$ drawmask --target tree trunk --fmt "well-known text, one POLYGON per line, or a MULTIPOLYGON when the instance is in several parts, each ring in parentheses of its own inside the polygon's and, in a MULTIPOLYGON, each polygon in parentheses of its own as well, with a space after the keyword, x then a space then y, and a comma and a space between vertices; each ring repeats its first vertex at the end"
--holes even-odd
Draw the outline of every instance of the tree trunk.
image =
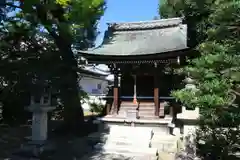
POLYGON ((78 65, 77 67, 77 62, 75 58, 71 48, 72 40, 72 36, 69 32, 70 29, 64 25, 64 27, 61 27, 60 23, 70 23, 62 19, 59 23, 55 18, 57 18, 58 17, 53 17, 47 16, 47 9, 42 5, 37 5, 36 8, 37 10, 37 14, 40 20, 45 26, 49 33, 53 38, 56 44, 56 45, 59 49, 61 55, 62 63, 63 64, 60 71, 60 81, 62 82, 60 86, 59 85, 60 93, 60 98, 62 99, 64 106, 64 118, 65 124, 69 130, 72 129, 76 130, 84 122, 84 118, 83 111, 81 107, 79 93, 79 88, 77 71, 78 65), (49 24, 55 24, 59 27, 57 32, 52 29, 52 27, 49 27, 49 24), (48 17, 47 19, 45 18, 48 17))
POLYGON ((79 94, 79 85, 78 81, 77 68, 78 68, 76 59, 74 57, 73 53, 71 49, 71 45, 62 45, 62 43, 57 43, 60 41, 56 41, 59 48, 60 49, 63 62, 63 66, 61 69, 61 80, 62 82, 60 86, 60 96, 63 102, 64 106, 64 121, 67 128, 67 129, 77 131, 78 128, 83 124, 84 120, 84 115, 83 110, 81 106, 79 94))
POLYGON ((83 111, 80 104, 79 92, 77 84, 77 79, 76 79, 71 75, 70 74, 66 77, 68 77, 68 81, 69 83, 61 86, 60 89, 60 95, 64 105, 64 121, 66 126, 69 126, 66 128, 70 128, 75 130, 80 127, 83 122, 84 122, 84 118, 83 111))

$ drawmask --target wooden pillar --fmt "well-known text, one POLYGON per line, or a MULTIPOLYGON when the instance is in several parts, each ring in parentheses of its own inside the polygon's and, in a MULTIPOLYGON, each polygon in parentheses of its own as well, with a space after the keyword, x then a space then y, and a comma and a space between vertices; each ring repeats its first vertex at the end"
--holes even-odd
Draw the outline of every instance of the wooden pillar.
POLYGON ((154 68, 155 66, 154 79, 154 97, 155 111, 155 116, 157 116, 158 118, 159 114, 159 76, 157 72, 157 65, 155 62, 155 64, 154 68))
POLYGON ((114 81, 113 96, 113 114, 117 113, 118 109, 119 95, 119 83, 118 74, 116 70, 114 73, 114 81))

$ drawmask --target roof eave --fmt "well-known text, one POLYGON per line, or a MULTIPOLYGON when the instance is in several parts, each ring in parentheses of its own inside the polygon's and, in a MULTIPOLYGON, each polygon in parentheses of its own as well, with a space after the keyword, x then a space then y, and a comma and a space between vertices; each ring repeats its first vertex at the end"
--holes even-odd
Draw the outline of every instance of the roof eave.
POLYGON ((164 52, 154 53, 148 54, 124 55, 120 55, 114 54, 116 55, 110 54, 112 55, 101 54, 97 54, 93 52, 85 51, 77 51, 79 52, 81 56, 85 57, 87 59, 94 59, 98 58, 103 59, 131 59, 137 59, 146 58, 146 60, 149 56, 150 60, 153 57, 158 56, 160 58, 176 57, 185 53, 182 52, 186 52, 190 50, 189 46, 188 48, 187 46, 186 48, 164 52))
POLYGON ((101 77, 105 77, 109 75, 110 74, 103 74, 99 73, 89 70, 81 68, 79 69, 79 73, 83 73, 83 74, 96 76, 101 77))

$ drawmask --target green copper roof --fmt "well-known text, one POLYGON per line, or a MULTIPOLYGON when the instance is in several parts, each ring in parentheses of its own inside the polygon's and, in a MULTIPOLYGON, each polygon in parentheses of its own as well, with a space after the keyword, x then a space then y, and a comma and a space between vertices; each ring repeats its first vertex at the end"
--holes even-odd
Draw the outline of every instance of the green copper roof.
POLYGON ((141 22, 125 23, 112 23, 107 25, 109 25, 108 29, 105 33, 103 44, 98 47, 94 49, 86 51, 79 51, 80 53, 87 54, 115 56, 143 55, 164 53, 172 51, 182 50, 187 48, 187 26, 182 23, 182 18, 173 18, 169 19, 166 19, 150 21, 141 22))

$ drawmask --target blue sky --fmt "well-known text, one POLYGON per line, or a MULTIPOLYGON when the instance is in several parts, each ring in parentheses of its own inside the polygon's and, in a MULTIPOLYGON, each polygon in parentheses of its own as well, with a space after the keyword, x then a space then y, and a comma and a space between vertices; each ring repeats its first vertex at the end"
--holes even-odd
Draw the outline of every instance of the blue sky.
POLYGON ((95 44, 99 45, 102 41, 103 36, 104 32, 107 28, 107 27, 106 23, 111 22, 123 22, 142 21, 151 20, 155 17, 153 16, 158 16, 158 8, 159 0, 107 0, 107 8, 104 15, 101 20, 99 24, 99 30, 101 33, 98 37, 95 44))
MULTIPOLYGON (((155 17, 153 16, 158 16, 158 5, 160 0, 106 0, 107 2, 107 8, 104 15, 101 19, 99 24, 98 29, 101 33, 98 37, 96 41, 96 45, 99 45, 102 41, 102 37, 103 39, 104 32, 107 28, 107 24, 105 23, 112 22, 123 22, 142 21, 151 20, 155 17)), ((13 12, 9 14, 9 16, 15 13, 16 12, 13 12)))

